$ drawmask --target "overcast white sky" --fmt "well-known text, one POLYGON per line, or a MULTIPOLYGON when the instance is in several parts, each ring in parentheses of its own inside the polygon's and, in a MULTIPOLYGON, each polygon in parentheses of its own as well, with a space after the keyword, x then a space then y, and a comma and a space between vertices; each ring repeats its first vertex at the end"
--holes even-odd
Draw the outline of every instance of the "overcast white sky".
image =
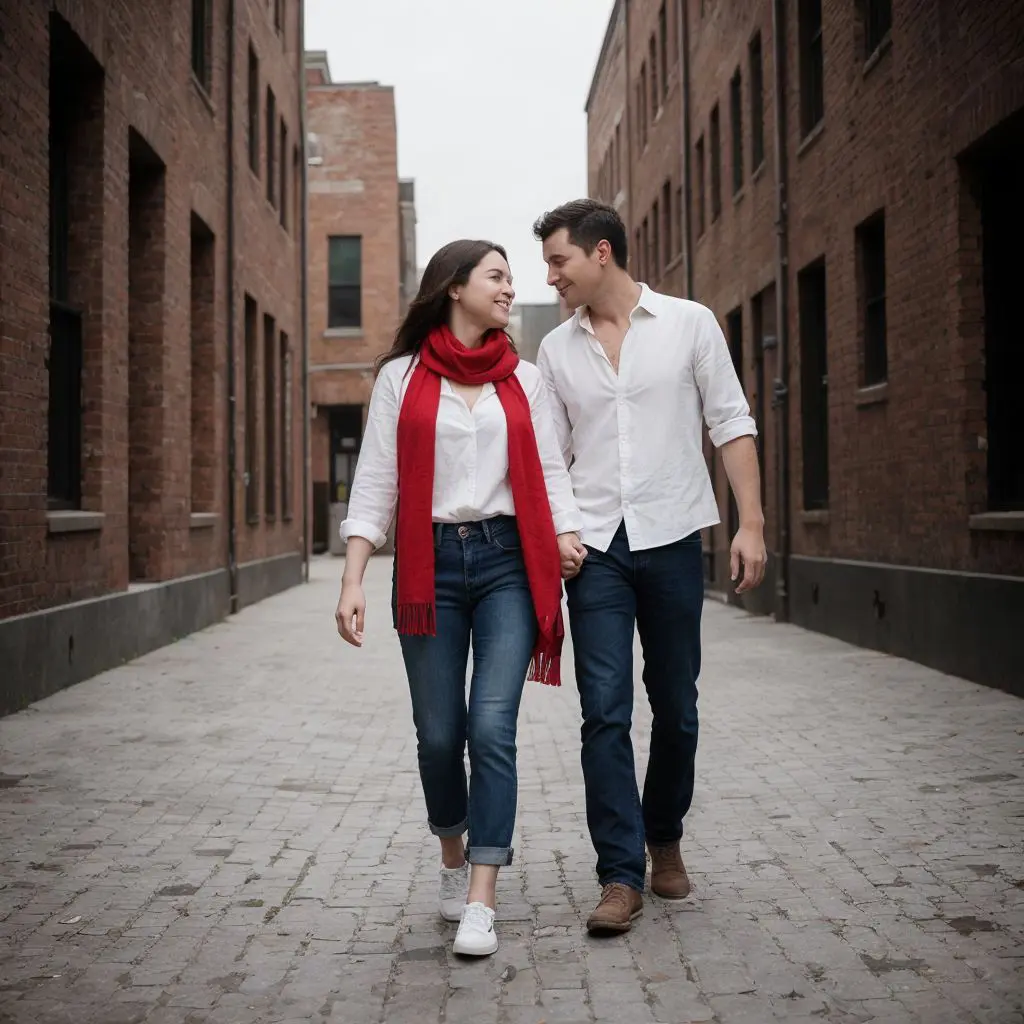
POLYGON ((326 50, 335 81, 375 80, 395 86, 398 122, 399 174, 416 180, 418 223, 418 261, 421 267, 442 244, 459 237, 487 237, 507 247, 519 301, 548 303, 557 297, 546 284, 539 244, 532 238, 532 221, 545 210, 586 193, 586 123, 583 109, 613 0, 506 0, 501 4, 480 0, 305 0, 307 50, 326 50))

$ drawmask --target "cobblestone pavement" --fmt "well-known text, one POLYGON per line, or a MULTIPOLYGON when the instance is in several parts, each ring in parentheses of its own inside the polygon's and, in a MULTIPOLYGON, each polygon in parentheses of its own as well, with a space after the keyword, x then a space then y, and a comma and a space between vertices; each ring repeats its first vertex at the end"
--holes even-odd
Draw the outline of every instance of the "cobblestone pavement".
MULTIPOLYGON (((589 940, 582 925, 597 896, 578 756, 578 702, 571 677, 560 691, 530 685, 521 720, 521 786, 516 862, 500 878, 500 953, 487 961, 459 961, 449 952, 454 930, 435 915, 437 848, 426 830, 401 662, 386 608, 391 566, 378 559, 369 570, 369 640, 364 652, 346 649, 334 633, 332 619, 340 562, 315 561, 313 582, 0 722, 0 853, 0 1021, 22 1024, 249 1024, 279 1022, 536 1024, 562 1022, 890 1022, 1004 1024, 1024 1021, 1024 790, 1024 703, 952 677, 707 603, 698 792, 684 846, 696 894, 679 906, 648 898, 644 915, 626 939, 589 940)), ((639 749, 645 749, 650 717, 639 701, 635 723, 639 749)))

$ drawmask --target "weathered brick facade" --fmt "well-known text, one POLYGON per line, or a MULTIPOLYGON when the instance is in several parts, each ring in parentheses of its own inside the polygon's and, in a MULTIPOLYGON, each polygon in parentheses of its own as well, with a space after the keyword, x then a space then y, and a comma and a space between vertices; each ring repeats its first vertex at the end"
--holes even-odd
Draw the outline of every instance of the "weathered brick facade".
POLYGON ((172 0, 57 0, 0 7, 0 258, 0 616, 13 636, 15 617, 85 599, 124 595, 132 584, 156 584, 201 574, 221 574, 237 602, 274 588, 258 566, 288 556, 301 568, 303 490, 301 259, 302 163, 301 9, 298 0, 172 0), (260 329, 254 387, 246 388, 245 296, 255 300, 260 329), (246 516, 246 402, 258 436, 250 436, 259 500, 246 516), (229 539, 229 487, 233 487, 234 540, 229 539), (80 331, 81 384, 74 365, 80 331), (250 167, 250 122, 257 130, 250 167), (250 111, 250 79, 258 108, 250 111))
POLYGON ((333 83, 325 56, 321 51, 306 54, 308 129, 315 140, 308 169, 309 309, 310 355, 309 398, 315 412, 311 421, 312 533, 317 548, 330 542, 329 504, 345 502, 374 378, 374 362, 392 343, 401 313, 404 293, 414 286, 407 267, 415 267, 415 212, 413 182, 399 183, 394 89, 375 83, 333 83), (339 276, 331 268, 331 238, 348 240, 355 269, 339 276), (331 297, 331 286, 350 290, 343 301, 331 297), (339 450, 342 435, 356 447, 339 450))
MULTIPOLYGON (((630 130, 619 173, 636 274, 661 291, 693 297, 713 308, 723 324, 760 428, 773 579, 747 605, 1006 687, 1024 691, 1024 669, 1013 622, 1024 619, 1024 455, 1010 441, 1009 395, 1001 379, 1024 368, 1010 340, 1009 237, 1024 228, 1019 182, 1024 174, 1024 6, 1007 0, 972 6, 897 0, 890 4, 759 0, 625 0, 615 5, 588 105, 591 194, 617 202, 604 167, 611 123, 627 108, 630 130), (679 182, 683 200, 663 212, 679 182)), ((729 498, 720 458, 714 468, 724 521, 705 540, 709 586, 728 590, 729 498)))

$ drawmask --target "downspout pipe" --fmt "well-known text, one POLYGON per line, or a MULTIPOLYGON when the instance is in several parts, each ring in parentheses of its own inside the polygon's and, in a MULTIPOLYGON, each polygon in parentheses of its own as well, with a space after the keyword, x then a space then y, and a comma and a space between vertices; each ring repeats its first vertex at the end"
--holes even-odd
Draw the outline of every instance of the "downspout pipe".
POLYGON ((226 177, 227 209, 226 238, 227 349, 227 554, 229 584, 229 609, 231 614, 238 612, 238 581, 236 515, 236 372, 235 349, 236 311, 235 278, 235 192, 234 153, 235 42, 236 0, 227 0, 227 28, 226 177))
POLYGON ((682 235, 683 240, 686 298, 694 299, 694 277, 692 235, 692 182, 690 158, 691 148, 691 104, 689 3, 679 4, 678 31, 681 77, 682 130, 681 137, 681 169, 683 185, 682 235))
POLYGON ((777 259, 776 264, 776 330, 777 336, 776 373, 773 385, 773 408, 775 412, 777 485, 776 492, 776 518, 778 533, 775 580, 775 619, 780 622, 788 622, 790 616, 788 579, 791 542, 790 456, 789 435, 789 301, 787 120, 786 116, 787 78, 786 0, 773 0, 772 17, 774 79, 774 95, 777 259))
MULTIPOLYGON (((630 50, 630 0, 622 0, 622 14, 624 22, 624 66, 625 88, 626 156, 626 199, 628 215, 627 229, 627 249, 632 245, 633 233, 633 224, 635 219, 633 197, 634 134, 633 113, 631 104, 632 96, 630 50)), ((639 266, 639 252, 634 257, 634 266, 639 266)))
POLYGON ((303 465, 302 482, 302 526, 301 533, 304 582, 309 582, 311 542, 310 519, 310 487, 311 467, 309 385, 309 327, 308 304, 308 177, 306 104, 307 100, 305 73, 304 4, 299 3, 299 38, 297 50, 300 90, 300 127, 301 149, 300 162, 301 200, 300 251, 300 300, 302 361, 301 372, 303 465))

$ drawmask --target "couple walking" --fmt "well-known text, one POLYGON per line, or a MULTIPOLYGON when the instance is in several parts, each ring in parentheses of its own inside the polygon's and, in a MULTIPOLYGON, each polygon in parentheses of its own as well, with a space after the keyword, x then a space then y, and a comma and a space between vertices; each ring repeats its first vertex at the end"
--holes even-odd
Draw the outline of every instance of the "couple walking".
POLYGON ((521 696, 526 678, 557 685, 560 679, 562 579, 566 587, 582 716, 582 755, 588 825, 596 853, 601 899, 586 925, 592 933, 621 933, 642 911, 648 849, 653 894, 679 900, 691 891, 679 846, 693 791, 703 582, 700 530, 720 521, 702 450, 702 416, 722 454, 741 518, 732 547, 732 576, 741 592, 760 584, 765 554, 754 424, 715 315, 697 303, 658 294, 629 277, 625 226, 613 208, 582 199, 545 214, 535 225, 553 285, 576 314, 544 338, 536 366, 520 361, 505 330, 514 293, 505 251, 489 241, 454 241, 433 256, 391 351, 381 359, 343 533, 348 550, 336 618, 341 637, 358 648, 363 642, 365 606, 362 581, 368 558, 383 542, 397 510, 393 613, 408 677, 429 826, 441 843, 440 913, 459 924, 454 952, 482 956, 496 952, 495 889, 499 867, 510 864, 517 798, 516 731, 521 696), (643 645, 643 682, 654 714, 643 798, 638 792, 631 739, 634 627, 643 645), (467 704, 466 675, 470 648, 474 659, 467 704), (469 785, 463 759, 468 743, 469 785))

